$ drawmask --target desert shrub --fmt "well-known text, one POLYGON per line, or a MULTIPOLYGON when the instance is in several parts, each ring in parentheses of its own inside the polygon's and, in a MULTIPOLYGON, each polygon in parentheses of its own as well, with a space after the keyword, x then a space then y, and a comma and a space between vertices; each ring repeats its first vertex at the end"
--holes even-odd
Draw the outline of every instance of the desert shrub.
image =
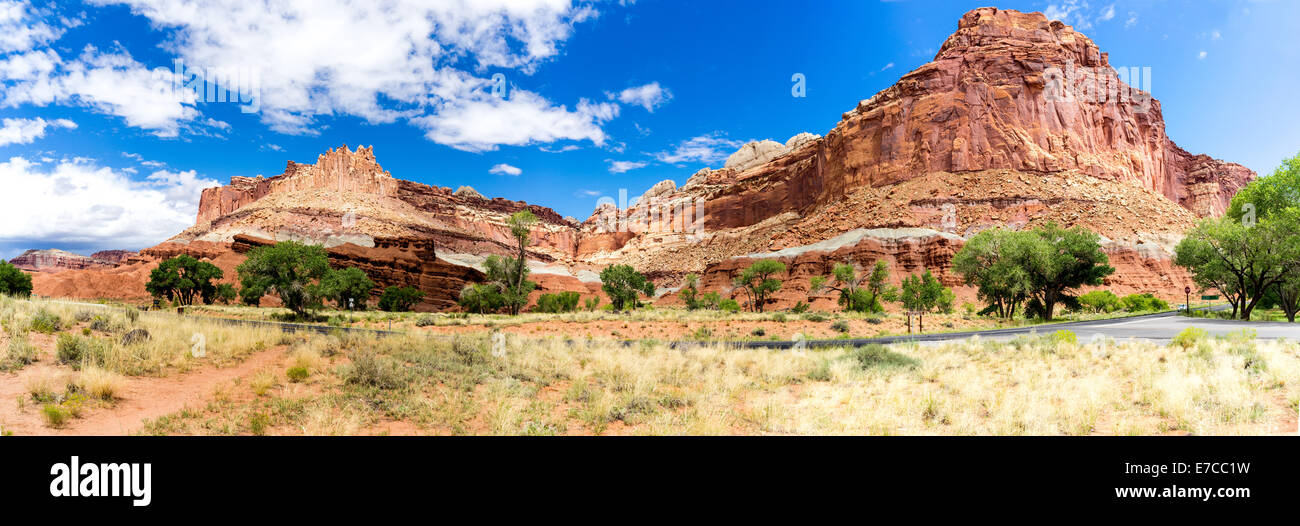
POLYGON ((1095 313, 1109 312, 1113 312, 1123 307, 1122 303, 1119 297, 1109 290, 1102 290, 1101 289, 1091 291, 1078 297, 1078 301, 1083 308, 1095 313))
POLYGON ((345 375, 345 381, 350 384, 385 389, 397 389, 406 384, 406 375, 401 365, 391 358, 369 351, 364 351, 356 354, 353 358, 351 367, 345 375))
POLYGON ((807 376, 811 381, 830 381, 832 378, 832 374, 830 368, 830 360, 821 360, 814 369, 809 372, 807 376))
POLYGON ((693 340, 703 341, 710 340, 713 336, 712 330, 710 328, 701 326, 692 335, 693 340))
POLYGON ((418 327, 425 327, 432 326, 436 325, 437 321, 433 316, 426 315, 418 318, 414 324, 418 327))
POLYGON ((601 301, 599 297, 589 297, 585 302, 585 306, 586 310, 591 311, 595 311, 600 305, 600 301, 601 301))
POLYGON ((409 286, 399 287, 390 287, 385 289, 380 298, 378 305, 379 309, 388 312, 405 312, 410 311, 413 306, 423 299, 424 293, 419 290, 409 286))
POLYGON ((308 368, 301 366, 295 366, 289 368, 286 373, 286 375, 291 382, 298 383, 308 378, 310 374, 308 368))
POLYGON ((1078 346, 1078 337, 1074 332, 1067 330, 1057 330, 1048 337, 1050 342, 1054 344, 1058 344, 1065 343, 1074 346, 1078 346))
POLYGON ((766 332, 764 328, 760 327, 759 328, 755 328, 752 332, 751 330, 751 335, 758 337, 762 337, 766 335, 766 332))
POLYGON ((249 419, 249 431, 252 435, 259 436, 265 435, 266 431, 270 424, 270 419, 267 414, 258 412, 252 415, 249 419))
POLYGON ((127 346, 133 345, 147 341, 151 338, 150 333, 144 329, 133 329, 122 336, 120 345, 127 346))
POLYGON ((790 309, 792 313, 797 314, 801 314, 807 311, 809 307, 809 305, 801 301, 799 301, 790 309))
POLYGON ((873 325, 878 325, 883 323, 883 319, 878 316, 870 316, 864 319, 866 322, 873 325))
POLYGON ((31 320, 29 328, 34 331, 46 334, 53 334, 62 330, 63 323, 60 317, 41 308, 31 320))
POLYGON ((51 427, 58 428, 63 427, 70 418, 70 412, 60 405, 51 403, 43 405, 41 413, 47 424, 51 427))
POLYGON ((803 319, 807 321, 820 323, 826 321, 827 317, 819 313, 814 312, 810 312, 803 315, 803 319))
POLYGON ((21 368, 36 361, 38 352, 37 348, 30 344, 24 336, 17 335, 13 335, 6 350, 3 360, 0 360, 0 371, 16 370, 21 368))
POLYGON ((76 322, 81 323, 89 322, 96 317, 95 313, 87 310, 80 310, 75 312, 73 316, 76 322))
POLYGON ((83 339, 74 335, 63 334, 57 339, 56 354, 59 362, 66 364, 79 364, 81 361, 86 350, 86 346, 83 339))
POLYGON ((140 315, 140 310, 133 307, 127 307, 124 312, 128 320, 131 324, 137 323, 140 315))
POLYGON ((782 323, 787 322, 787 317, 784 313, 778 312, 773 315, 771 319, 775 322, 782 323))
POLYGON ((883 345, 877 344, 872 344, 854 349, 848 355, 862 370, 904 368, 912 368, 919 365, 919 360, 902 354, 891 351, 883 345))
POLYGON ((276 382, 276 378, 273 372, 264 370, 254 374, 250 380, 250 387, 254 394, 258 396, 264 396, 276 382))
POLYGON ((976 314, 980 310, 978 306, 971 302, 965 302, 961 305, 963 310, 967 316, 972 316, 976 314))
POLYGON ((725 312, 735 313, 740 311, 740 305, 736 300, 732 299, 722 299, 719 304, 719 309, 725 312))
POLYGON ((843 320, 832 322, 831 329, 841 333, 848 333, 850 329, 849 324, 843 320))
POLYGON ((1182 331, 1171 340, 1171 345, 1182 347, 1184 349, 1190 349, 1197 346, 1197 345, 1208 338, 1208 331, 1204 329, 1196 327, 1189 327, 1182 331))

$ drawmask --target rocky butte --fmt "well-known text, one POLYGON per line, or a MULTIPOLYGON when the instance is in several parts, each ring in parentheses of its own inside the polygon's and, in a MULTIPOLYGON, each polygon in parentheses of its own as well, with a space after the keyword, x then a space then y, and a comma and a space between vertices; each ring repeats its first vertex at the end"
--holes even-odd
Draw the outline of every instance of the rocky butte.
MULTIPOLYGON (((329 150, 310 165, 289 162, 281 175, 234 178, 228 186, 204 190, 195 226, 117 268, 118 278, 143 292, 144 269, 157 259, 185 252, 209 258, 232 270, 248 247, 288 238, 326 245, 337 266, 361 261, 386 284, 418 284, 429 296, 422 309, 450 309, 461 285, 476 278, 486 255, 511 253, 513 246, 505 220, 516 211, 527 209, 539 217, 528 261, 542 291, 577 290, 587 296, 599 293, 598 270, 611 263, 630 263, 662 285, 660 303, 676 302, 672 290, 689 271, 703 274, 704 289, 731 294, 730 277, 757 258, 781 258, 789 268, 776 308, 806 300, 807 279, 845 261, 867 266, 882 258, 892 264, 895 279, 928 268, 952 286, 960 280, 949 272, 952 256, 974 232, 997 226, 1024 228, 1050 221, 1086 227, 1102 235, 1116 272, 1105 285, 1119 293, 1153 292, 1172 299, 1191 281, 1169 258, 1172 248, 1197 218, 1221 214, 1233 194, 1256 176, 1244 167, 1182 150, 1166 134, 1159 101, 1123 82, 1091 39, 1039 13, 982 8, 967 12, 933 59, 844 113, 824 136, 800 132, 785 141, 766 140, 747 143, 718 169, 702 168, 679 187, 671 180, 656 184, 627 209, 605 204, 581 223, 561 217, 550 208, 397 179, 380 167, 371 148, 329 150)), ((80 291, 51 280, 37 280, 37 290, 80 291)), ((833 308, 830 296, 815 300, 814 307, 833 308)), ((958 288, 959 298, 973 299, 973 290, 958 288)))

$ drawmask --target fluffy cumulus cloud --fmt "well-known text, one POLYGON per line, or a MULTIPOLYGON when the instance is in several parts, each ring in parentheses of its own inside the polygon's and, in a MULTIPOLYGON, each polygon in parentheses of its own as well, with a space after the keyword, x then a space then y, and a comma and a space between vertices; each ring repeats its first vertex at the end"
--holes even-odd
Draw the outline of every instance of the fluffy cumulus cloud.
POLYGON ((6 181, 11 191, 0 193, 0 244, 22 243, 37 240, 46 245, 71 244, 107 248, 140 248, 154 244, 179 232, 193 223, 201 189, 218 184, 215 180, 203 178, 194 172, 156 172, 142 181, 133 179, 124 171, 103 167, 85 159, 66 160, 50 165, 35 163, 22 157, 14 157, 0 164, 0 180, 6 181))
POLYGON ((57 26, 52 26, 39 18, 39 14, 27 1, 5 0, 0 2, 0 53, 5 53, 30 49, 39 45, 44 45, 58 38, 63 33, 63 29, 57 26))
POLYGON ((648 162, 640 161, 617 161, 607 160, 609 163, 609 172, 615 174, 625 173, 631 170, 642 168, 648 165, 648 162))
POLYGON ((74 129, 78 126, 72 121, 66 119, 46 120, 38 117, 33 119, 3 119, 0 123, 0 146, 12 144, 27 144, 44 136, 48 128, 61 128, 74 129))
POLYGON ((489 169, 489 173, 499 175, 504 175, 517 176, 522 174, 522 169, 511 165, 502 163, 494 165, 493 167, 489 169))
POLYGON ((519 90, 504 98, 491 96, 490 69, 507 69, 526 75, 559 53, 560 45, 571 36, 576 25, 598 16, 590 6, 568 0, 489 0, 430 2, 418 0, 286 0, 274 2, 249 2, 245 0, 91 0, 100 5, 124 4, 170 36, 163 46, 192 68, 236 72, 252 80, 261 118, 272 130, 292 134, 317 134, 320 117, 346 115, 362 118, 371 123, 410 122, 424 129, 429 140, 471 151, 491 150, 500 145, 518 145, 566 140, 589 140, 599 145, 605 138, 600 126, 613 115, 608 110, 579 102, 573 109, 519 90), (507 115, 511 112, 525 125, 519 127, 507 115))
POLYGON ((745 143, 741 141, 728 139, 716 132, 711 134, 694 137, 681 142, 670 151, 657 152, 654 156, 659 161, 672 164, 677 164, 689 162, 710 163, 725 161, 728 156, 745 143))
POLYGON ((649 112, 671 100, 672 96, 670 91, 660 86, 657 81, 644 85, 625 89, 616 94, 608 93, 609 99, 616 99, 625 104, 642 106, 649 112))

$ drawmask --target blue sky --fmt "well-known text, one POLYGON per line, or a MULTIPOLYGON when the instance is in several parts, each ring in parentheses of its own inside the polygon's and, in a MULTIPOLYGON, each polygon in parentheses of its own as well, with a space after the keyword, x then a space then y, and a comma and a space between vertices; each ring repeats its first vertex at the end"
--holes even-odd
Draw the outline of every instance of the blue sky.
MULTIPOLYGON (((190 10, 190 0, 101 0, 47 4, 0 0, 0 172, 11 192, 0 196, 0 259, 30 248, 63 248, 78 251, 148 247, 192 224, 199 189, 237 176, 278 175, 287 161, 310 162, 330 147, 374 145, 380 163, 396 177, 442 186, 471 185, 487 196, 524 200, 585 220, 600 196, 637 195, 663 178, 682 182, 700 167, 717 167, 743 141, 829 131, 842 113, 931 59, 965 11, 991 2, 875 1, 810 2, 714 1, 573 2, 566 0, 444 2, 431 9, 403 1, 383 4, 334 0, 280 2, 218 1, 190 10), (158 94, 177 57, 190 66, 225 67, 257 75, 257 112, 242 112, 240 104, 198 102, 158 94), (806 77, 807 97, 791 97, 792 75, 806 77), (507 88, 504 99, 492 93, 498 73, 507 88), (294 13, 299 2, 315 9, 294 13)), ((1116 66, 1151 67, 1153 94, 1162 101, 1169 134, 1181 147, 1267 172, 1300 149, 1300 99, 1293 94, 1300 83, 1300 2, 1262 1, 1113 2, 1053 0, 997 2, 997 7, 1050 13, 1093 38, 1116 66)))

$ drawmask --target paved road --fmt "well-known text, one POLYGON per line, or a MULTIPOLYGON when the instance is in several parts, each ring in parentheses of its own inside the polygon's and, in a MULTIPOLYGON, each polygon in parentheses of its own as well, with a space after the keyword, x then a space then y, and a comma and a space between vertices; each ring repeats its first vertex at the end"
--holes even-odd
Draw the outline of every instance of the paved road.
MULTIPOLYGON (((1244 329, 1254 329, 1259 339, 1275 339, 1284 338, 1300 340, 1300 323, 1270 322, 1249 322, 1213 319, 1191 318, 1172 312, 1107 320, 1071 322, 1020 328, 918 335, 908 335, 863 339, 816 340, 806 342, 808 347, 860 346, 878 343, 883 344, 910 342, 929 344, 965 339, 977 335, 983 339, 998 340, 1009 340, 1021 336, 1033 334, 1046 334, 1060 330, 1069 330, 1075 333, 1081 342, 1087 342, 1098 336, 1119 340, 1136 339, 1166 342, 1188 327, 1197 327, 1205 329, 1212 335, 1223 335, 1244 329)), ((750 342, 737 342, 732 345, 747 348, 792 348, 796 342, 784 341, 754 341, 750 342)))

